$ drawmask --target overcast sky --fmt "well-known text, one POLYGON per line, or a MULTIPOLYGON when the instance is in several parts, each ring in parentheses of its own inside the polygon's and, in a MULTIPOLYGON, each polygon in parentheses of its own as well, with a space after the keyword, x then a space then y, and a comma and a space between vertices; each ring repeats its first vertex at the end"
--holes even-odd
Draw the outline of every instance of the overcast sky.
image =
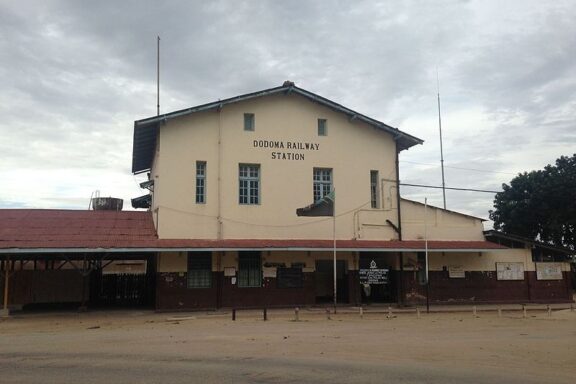
MULTIPOLYGON (((133 121, 156 114, 156 36, 161 35, 161 113, 280 85, 284 79, 425 140, 425 144, 401 153, 401 180, 406 183, 441 185, 437 105, 437 73, 439 73, 447 186, 498 190, 517 173, 542 168, 560 156, 576 153, 576 1, 196 1, 0 1, 0 208, 63 208, 86 209, 92 192, 124 198, 128 207, 130 198, 145 194, 137 185, 144 177, 131 175, 133 121)), ((492 207, 492 194, 448 191, 448 208, 484 217, 492 207)), ((440 190, 403 187, 402 196, 422 200, 427 196, 432 204, 442 206, 440 190)))

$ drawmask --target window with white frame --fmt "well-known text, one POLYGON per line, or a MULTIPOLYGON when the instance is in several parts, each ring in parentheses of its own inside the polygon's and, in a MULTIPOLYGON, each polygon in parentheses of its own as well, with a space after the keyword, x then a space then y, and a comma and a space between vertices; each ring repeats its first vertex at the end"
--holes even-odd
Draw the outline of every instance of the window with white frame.
POLYGON ((370 182, 371 204, 371 208, 379 208, 379 198, 378 183, 379 175, 378 177, 379 172, 375 170, 371 170, 370 173, 370 182))
POLYGON ((318 136, 326 136, 327 134, 327 120, 325 119, 318 119, 318 136))
POLYGON ((255 129, 255 117, 254 113, 244 113, 244 130, 247 131, 254 131, 255 129))
POLYGON ((260 201, 259 197, 260 185, 260 164, 239 164, 239 204, 250 205, 257 205, 260 201))
POLYGON ((313 197, 315 202, 321 199, 332 191, 332 168, 314 168, 313 173, 313 197))
POLYGON ((196 164, 196 203, 201 204, 206 203, 206 161, 197 161, 196 164))

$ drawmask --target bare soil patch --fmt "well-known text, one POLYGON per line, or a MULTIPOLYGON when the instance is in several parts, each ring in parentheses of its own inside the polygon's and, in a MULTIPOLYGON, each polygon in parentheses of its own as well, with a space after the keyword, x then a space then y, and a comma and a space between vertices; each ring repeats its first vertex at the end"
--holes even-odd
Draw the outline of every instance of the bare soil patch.
POLYGON ((11 318, 0 322, 0 375, 2 383, 31 382, 71 382, 81 379, 88 382, 168 382, 161 379, 168 374, 171 382, 421 382, 463 382, 574 383, 576 375, 576 313, 569 310, 554 311, 551 316, 544 312, 534 312, 524 319, 521 312, 505 312, 501 318, 495 313, 449 313, 423 314, 419 320, 415 314, 401 313, 389 318, 384 314, 365 314, 363 318, 353 313, 332 315, 329 321, 323 312, 301 310, 300 321, 294 321, 291 311, 268 311, 268 321, 263 321, 259 311, 241 311, 233 322, 229 312, 177 314, 159 314, 148 312, 98 312, 78 314, 44 314, 11 318))

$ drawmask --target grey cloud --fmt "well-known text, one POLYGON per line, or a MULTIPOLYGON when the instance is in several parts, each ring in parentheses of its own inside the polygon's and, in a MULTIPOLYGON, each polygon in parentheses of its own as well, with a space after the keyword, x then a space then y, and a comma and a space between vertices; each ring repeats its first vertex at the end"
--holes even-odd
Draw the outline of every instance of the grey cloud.
MULTIPOLYGON (((576 28, 573 24, 576 8, 571 3, 557 2, 552 5, 516 3, 517 9, 535 9, 537 18, 526 12, 526 20, 507 27, 501 18, 479 26, 478 8, 493 7, 495 3, 450 1, 438 3, 419 2, 271 1, 122 1, 55 1, 38 3, 13 2, 0 6, 0 71, 3 87, 0 97, 2 169, 24 168, 51 169, 70 167, 121 172, 128 178, 120 193, 135 190, 130 172, 132 121, 155 114, 155 35, 161 35, 161 107, 164 112, 281 84, 285 80, 294 80, 301 86, 427 140, 426 144, 402 154, 402 159, 438 164, 438 139, 428 126, 403 126, 415 116, 426 122, 436 120, 436 66, 439 67, 446 125, 445 150, 447 164, 498 171, 522 168, 539 143, 546 143, 550 151, 541 159, 551 163, 569 143, 576 143, 574 121, 576 78, 573 50, 576 42, 576 28), (480 134, 450 124, 450 112, 482 109, 489 120, 480 134), (510 153, 518 159, 510 162, 510 153)), ((491 189, 510 179, 509 175, 448 170, 447 182, 491 189)), ((403 164, 402 180, 438 185, 440 169, 403 164)), ((492 199, 450 191, 451 204, 468 211, 488 210, 492 199)), ((433 192, 405 189, 406 194, 420 197, 433 192)), ((74 198, 74 192, 69 190, 63 198, 74 198)))

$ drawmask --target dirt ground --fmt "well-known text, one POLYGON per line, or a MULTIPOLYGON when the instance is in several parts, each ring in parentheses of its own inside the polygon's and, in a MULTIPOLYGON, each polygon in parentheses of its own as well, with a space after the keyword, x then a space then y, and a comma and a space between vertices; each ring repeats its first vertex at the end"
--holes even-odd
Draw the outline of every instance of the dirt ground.
POLYGON ((355 313, 332 315, 330 321, 322 311, 301 310, 300 321, 294 321, 292 311, 268 311, 269 321, 263 321, 260 312, 240 311, 233 322, 229 312, 173 314, 131 311, 116 311, 77 313, 46 313, 23 315, 0 320, 0 382, 5 383, 248 383, 424 383, 576 383, 576 312, 557 310, 550 316, 544 311, 535 312, 522 319, 522 312, 504 312, 501 318, 494 312, 479 312, 476 318, 470 313, 445 313, 429 314, 399 313, 388 319, 385 313, 359 315, 355 313))

